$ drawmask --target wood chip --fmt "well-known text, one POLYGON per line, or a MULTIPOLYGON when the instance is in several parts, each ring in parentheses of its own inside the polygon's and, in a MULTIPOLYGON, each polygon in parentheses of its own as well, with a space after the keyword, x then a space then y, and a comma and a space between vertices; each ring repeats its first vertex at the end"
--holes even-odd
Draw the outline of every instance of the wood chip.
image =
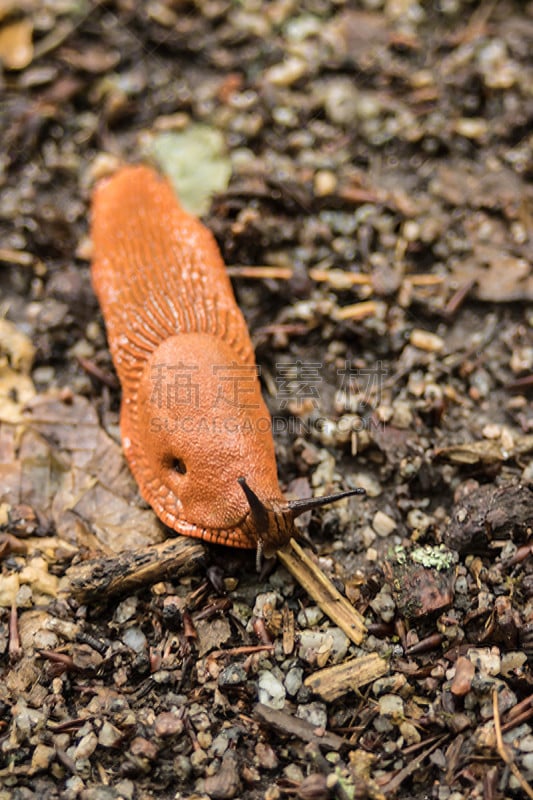
POLYGON ((293 652, 295 643, 295 627, 294 612, 287 607, 289 606, 284 606, 282 614, 283 631, 282 635, 283 651, 285 655, 289 655, 293 652))
POLYGON ((332 701, 345 694, 373 681, 387 673, 389 668, 386 660, 374 653, 353 659, 338 665, 320 670, 307 677, 304 683, 307 687, 327 701, 332 701))
POLYGON ((362 616, 334 586, 331 581, 295 541, 291 539, 288 545, 278 551, 277 554, 280 561, 323 611, 354 643, 359 644, 366 633, 366 629, 362 616))

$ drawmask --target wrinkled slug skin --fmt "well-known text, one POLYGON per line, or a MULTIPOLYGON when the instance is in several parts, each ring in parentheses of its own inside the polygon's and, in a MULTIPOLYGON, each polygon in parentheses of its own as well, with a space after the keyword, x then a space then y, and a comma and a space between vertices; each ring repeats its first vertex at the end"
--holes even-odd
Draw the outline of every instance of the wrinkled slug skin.
POLYGON ((93 196, 91 229, 93 245, 92 282, 103 312, 112 358, 122 386, 121 429, 124 452, 142 495, 165 524, 183 534, 239 547, 255 547, 258 540, 250 523, 248 502, 237 481, 242 475, 263 500, 276 504, 285 502, 279 488, 269 414, 262 398, 256 372, 253 347, 214 238, 200 222, 182 209, 169 183, 146 166, 126 167, 97 186, 93 196))

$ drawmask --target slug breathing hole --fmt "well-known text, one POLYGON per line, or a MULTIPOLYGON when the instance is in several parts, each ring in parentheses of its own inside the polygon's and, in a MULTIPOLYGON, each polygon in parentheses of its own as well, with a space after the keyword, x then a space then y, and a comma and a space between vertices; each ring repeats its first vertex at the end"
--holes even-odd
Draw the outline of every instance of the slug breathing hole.
POLYGON ((179 474, 186 474, 187 470, 186 466, 183 460, 179 458, 174 458, 171 463, 171 467, 173 471, 179 474))

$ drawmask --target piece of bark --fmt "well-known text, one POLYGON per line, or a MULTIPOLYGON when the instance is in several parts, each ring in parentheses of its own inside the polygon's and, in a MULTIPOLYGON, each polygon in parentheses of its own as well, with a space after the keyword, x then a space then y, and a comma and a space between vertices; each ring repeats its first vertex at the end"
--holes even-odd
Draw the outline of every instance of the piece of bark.
POLYGON ((320 695, 325 701, 330 702, 347 693, 373 681, 387 673, 389 668, 387 661, 376 654, 369 654, 345 662, 341 664, 320 670, 307 677, 304 682, 305 686, 309 688, 316 694, 320 695))
POLYGON ((362 616, 334 586, 330 580, 297 543, 292 538, 287 546, 277 551, 278 558, 281 562, 326 615, 356 644, 360 643, 364 637, 366 630, 362 616))
POLYGON ((113 557, 96 558, 70 567, 66 572, 67 585, 62 588, 68 591, 78 600, 84 603, 97 600, 102 600, 132 591, 140 587, 193 572, 203 562, 206 550, 203 544, 195 539, 180 536, 154 545, 134 551, 125 551, 113 557))
POLYGON ((518 484, 498 487, 491 485, 485 485, 471 491, 457 503, 450 524, 442 537, 448 547, 463 553, 485 553, 491 541, 495 539, 511 539, 517 544, 529 539, 531 535, 533 516, 533 489, 530 485, 518 484))
POLYGON ((307 721, 281 710, 275 710, 259 702, 254 708, 254 716, 261 724, 270 728, 281 734, 317 744, 321 749, 337 751, 343 746, 350 744, 347 740, 333 733, 320 730, 307 721))

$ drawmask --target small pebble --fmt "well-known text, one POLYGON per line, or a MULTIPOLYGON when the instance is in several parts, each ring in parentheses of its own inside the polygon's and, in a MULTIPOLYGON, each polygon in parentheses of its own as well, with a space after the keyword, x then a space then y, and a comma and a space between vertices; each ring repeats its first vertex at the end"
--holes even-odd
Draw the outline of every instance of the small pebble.
POLYGON ((156 717, 154 725, 154 731, 157 736, 162 737, 174 736, 174 735, 182 733, 184 727, 183 720, 176 713, 170 712, 162 712, 156 717))
POLYGON ((328 719, 327 714, 327 709, 325 703, 315 702, 310 702, 312 703, 298 705, 296 716, 308 722, 317 728, 326 728, 328 719))
POLYGON ((337 184, 337 179, 334 173, 328 170, 320 170, 315 173, 313 185, 313 190, 316 197, 323 197, 331 194, 335 191, 337 184))
POLYGON ((386 694, 379 698, 378 702, 380 715, 391 718, 392 722, 399 722, 403 720, 404 712, 404 702, 400 696, 392 694, 386 694))
POLYGON ((411 509, 408 513, 407 518, 407 522, 410 528, 420 533, 425 533, 430 527, 434 521, 431 516, 427 515, 419 509, 411 509))
POLYGON ((501 426, 493 423, 494 424, 486 424, 482 430, 483 437, 490 440, 496 440, 500 438, 501 434, 501 426))
POLYGON ((98 744, 98 739, 94 731, 91 731, 83 737, 75 747, 74 751, 71 757, 75 762, 87 759, 93 754, 98 744))
POLYGON ((302 59, 295 57, 288 57, 283 61, 267 69, 264 75, 265 81, 276 86, 290 86, 306 74, 308 67, 307 62, 302 59))
POLYGON ((262 742, 258 742, 255 747, 255 754, 259 765, 263 768, 269 770, 273 770, 278 768, 278 759, 274 750, 270 744, 262 742))
POLYGON ((500 651, 496 646, 491 648, 470 648, 468 651, 468 657, 481 674, 485 674, 491 676, 495 676, 499 674, 501 669, 501 664, 500 651))
POLYGON ((405 740, 406 745, 414 744, 418 744, 422 739, 422 738, 417 728, 410 722, 405 721, 400 723, 400 732, 405 740))
POLYGON ((158 753, 158 749, 156 745, 143 737, 136 737, 131 742, 129 748, 130 752, 135 756, 148 759, 150 761, 156 760, 158 753))
POLYGON ((303 669, 299 667, 292 667, 287 673, 285 677, 284 683, 286 691, 289 696, 294 697, 298 692, 302 685, 303 679, 303 669))
POLYGON ((122 640, 126 646, 130 647, 135 652, 139 654, 145 652, 148 645, 146 637, 140 628, 136 626, 127 629, 122 636, 122 640))
POLYGON ((355 81, 348 78, 338 78, 329 82, 327 86, 324 101, 325 112, 329 120, 334 123, 341 125, 347 125, 353 123, 356 118, 358 113, 360 96, 355 81))
POLYGON ((217 758, 222 756, 226 751, 230 743, 228 738, 224 731, 222 733, 218 734, 212 742, 210 749, 210 754, 217 758))
POLYGON ((457 696, 463 696, 469 692, 471 688, 473 679, 475 672, 475 667, 473 663, 470 659, 460 655, 456 662, 455 669, 455 674, 451 686, 451 693, 457 696))
POLYGON ((303 608, 298 612, 297 619, 298 624, 303 628, 313 627, 319 624, 324 617, 324 612, 317 606, 309 606, 304 608, 303 608))
POLYGON ((383 512, 378 510, 375 514, 372 523, 372 528, 379 537, 384 538, 388 537, 396 528, 396 521, 383 512))
POLYGON ((138 599, 135 595, 131 595, 121 602, 118 605, 114 613, 114 619, 118 624, 122 625, 136 615, 138 604, 138 599))
POLYGON ((460 118, 452 123, 453 130, 458 134, 469 139, 482 139, 486 136, 488 128, 486 120, 479 118, 460 118))
POLYGON ((375 613, 386 623, 390 622, 394 619, 396 608, 394 601, 388 589, 382 588, 376 597, 371 601, 370 606, 375 613))
POLYGON ((111 748, 117 746, 123 738, 123 733, 108 721, 106 719, 103 723, 98 735, 98 744, 104 747, 109 747, 111 748))
POLYGON ((410 336, 410 343, 419 349, 429 352, 441 352, 444 348, 444 340, 439 336, 428 331, 420 329, 412 329, 410 336))
POLYGON ((282 683, 274 676, 272 672, 264 670, 259 674, 258 685, 258 693, 259 701, 270 708, 279 710, 283 708, 285 704, 286 691, 282 683))
POLYGON ((311 664, 316 664, 318 654, 323 654, 332 663, 337 663, 343 660, 349 645, 349 641, 346 635, 338 628, 333 627, 325 631, 302 630, 300 634, 299 650, 298 651, 299 657, 311 664))
POLYGON ((43 744, 38 744, 33 752, 30 767, 30 774, 40 771, 47 770, 55 757, 56 753, 55 748, 47 746, 43 744))
POLYGON ((219 673, 218 680, 218 684, 220 688, 236 686, 240 685, 246 682, 248 676, 244 668, 241 664, 235 663, 237 664, 230 664, 219 673))

